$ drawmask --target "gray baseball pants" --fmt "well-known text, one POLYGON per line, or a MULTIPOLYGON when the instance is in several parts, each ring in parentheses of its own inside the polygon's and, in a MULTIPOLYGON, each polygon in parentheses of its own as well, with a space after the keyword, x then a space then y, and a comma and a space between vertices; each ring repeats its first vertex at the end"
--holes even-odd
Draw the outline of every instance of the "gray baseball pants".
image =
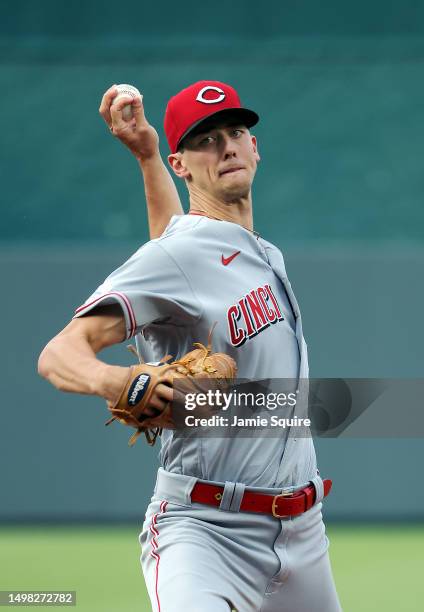
MULTIPOLYGON (((220 509, 190 501, 190 493, 197 479, 167 472, 160 467, 154 494, 150 503, 139 539, 142 548, 141 563, 152 606, 154 612, 285 612, 340 612, 341 608, 333 580, 328 553, 328 541, 321 515, 322 481, 319 476, 313 481, 316 486, 317 501, 310 510, 297 517, 278 519, 266 514, 237 511, 245 487, 239 483, 226 483, 220 509)), ((249 490, 275 495, 281 493, 282 489, 261 489, 249 487, 249 490)), ((290 492, 297 489, 283 489, 290 492)))

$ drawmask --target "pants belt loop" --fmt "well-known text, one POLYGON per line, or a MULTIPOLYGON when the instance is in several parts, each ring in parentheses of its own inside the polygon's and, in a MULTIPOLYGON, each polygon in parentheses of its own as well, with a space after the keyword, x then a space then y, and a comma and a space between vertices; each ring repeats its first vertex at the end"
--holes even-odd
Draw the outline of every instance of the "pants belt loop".
POLYGON ((236 483, 235 486, 233 495, 229 509, 231 511, 235 512, 239 512, 242 499, 244 494, 245 486, 243 483, 236 483))
POLYGON ((224 490, 222 495, 221 502, 219 508, 219 510, 223 511, 227 511, 229 510, 233 495, 235 487, 235 483, 228 481, 225 482, 224 490))
POLYGON ((315 504, 317 504, 323 500, 324 496, 324 488, 322 478, 318 475, 313 479, 311 481, 315 488, 316 493, 316 497, 315 504))

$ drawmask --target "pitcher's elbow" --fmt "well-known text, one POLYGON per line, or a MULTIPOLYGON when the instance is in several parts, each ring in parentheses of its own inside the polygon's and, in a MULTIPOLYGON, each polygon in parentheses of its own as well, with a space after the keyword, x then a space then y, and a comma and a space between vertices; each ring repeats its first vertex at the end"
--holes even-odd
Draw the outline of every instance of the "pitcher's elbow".
POLYGON ((42 378, 48 379, 51 368, 50 362, 49 349, 49 343, 44 348, 39 356, 38 361, 37 367, 38 373, 42 378))

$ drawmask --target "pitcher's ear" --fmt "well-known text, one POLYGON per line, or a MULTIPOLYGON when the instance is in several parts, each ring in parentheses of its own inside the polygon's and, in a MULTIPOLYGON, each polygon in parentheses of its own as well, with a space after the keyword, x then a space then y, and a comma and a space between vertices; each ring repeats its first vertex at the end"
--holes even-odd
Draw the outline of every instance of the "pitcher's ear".
POLYGON ((257 146, 257 140, 255 136, 251 135, 251 139, 254 152, 256 156, 256 161, 260 161, 260 157, 257 146))
POLYGON ((180 178, 187 179, 190 177, 190 174, 186 167, 184 163, 183 156, 181 152, 176 152, 178 153, 168 155, 168 162, 176 176, 180 178))

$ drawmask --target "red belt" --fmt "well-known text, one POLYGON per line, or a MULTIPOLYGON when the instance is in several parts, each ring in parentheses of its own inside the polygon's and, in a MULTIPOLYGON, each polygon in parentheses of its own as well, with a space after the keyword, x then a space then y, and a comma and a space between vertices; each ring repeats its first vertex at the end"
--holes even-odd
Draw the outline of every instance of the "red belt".
MULTIPOLYGON (((257 512, 270 514, 277 518, 295 516, 304 513, 314 505, 316 497, 316 491, 313 483, 293 493, 284 493, 273 496, 254 492, 246 490, 243 495, 240 507, 241 511, 257 512)), ((216 507, 220 506, 223 493, 224 487, 201 482, 197 482, 194 487, 191 494, 191 501, 193 502, 211 505, 216 507)), ((323 480, 324 498, 328 495, 331 489, 332 481, 328 479, 323 480)))

